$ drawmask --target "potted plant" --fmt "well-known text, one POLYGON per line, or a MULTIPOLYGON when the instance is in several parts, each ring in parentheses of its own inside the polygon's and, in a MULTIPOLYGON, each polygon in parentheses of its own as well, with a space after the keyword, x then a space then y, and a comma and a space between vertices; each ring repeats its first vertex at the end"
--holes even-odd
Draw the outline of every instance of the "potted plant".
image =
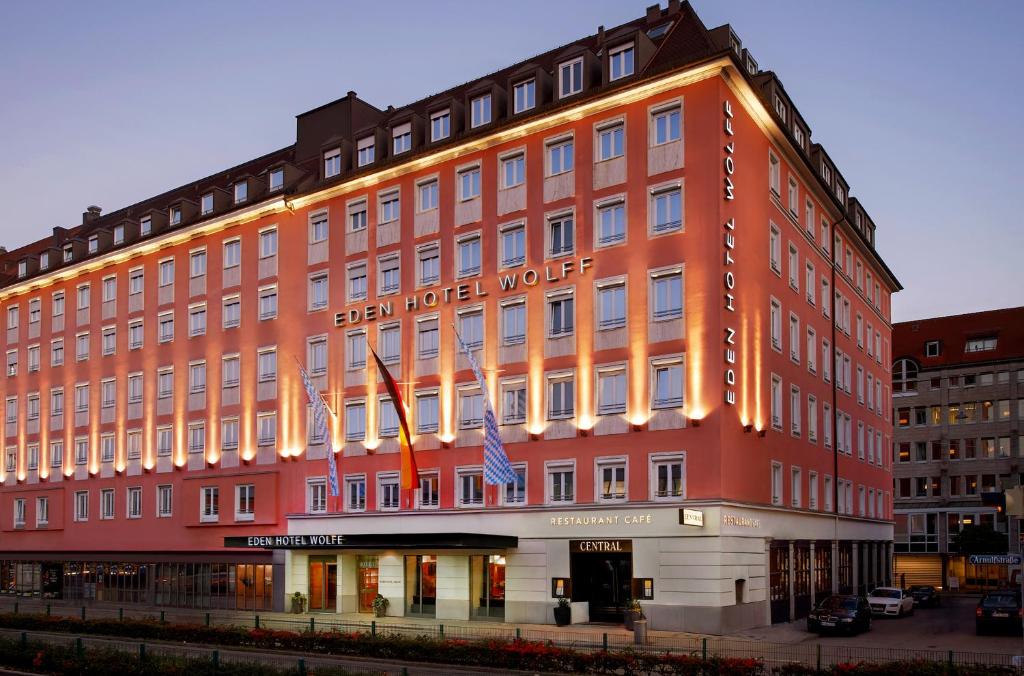
POLYGON ((571 609, 569 599, 561 597, 557 599, 557 604, 554 610, 555 621, 557 626, 568 626, 571 622, 571 609))
POLYGON ((385 617, 389 604, 389 600, 381 594, 379 592, 372 602, 372 606, 375 617, 385 617))
POLYGON ((291 598, 291 612, 295 614, 300 614, 305 611, 306 601, 305 595, 298 591, 295 591, 291 598))
POLYGON ((624 625, 627 630, 633 631, 635 620, 643 618, 643 612, 638 600, 633 599, 628 601, 624 610, 623 617, 624 625))

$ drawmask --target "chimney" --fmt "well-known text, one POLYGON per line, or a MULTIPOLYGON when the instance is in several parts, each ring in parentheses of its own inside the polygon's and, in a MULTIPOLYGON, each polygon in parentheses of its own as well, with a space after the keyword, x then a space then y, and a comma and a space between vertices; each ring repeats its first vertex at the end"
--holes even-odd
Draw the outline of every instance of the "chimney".
POLYGON ((102 209, 98 206, 93 205, 87 207, 85 212, 83 212, 83 217, 82 221, 83 225, 90 223, 98 219, 102 213, 102 209))
POLYGON ((679 12, 681 8, 681 4, 680 0, 669 0, 668 5, 667 12, 670 16, 679 12))
POLYGON ((597 45, 599 48, 604 45, 605 39, 605 28, 603 25, 599 25, 597 31, 597 36, 596 34, 597 41, 597 45))
POLYGON ((56 225, 53 229, 53 239, 55 244, 58 245, 62 244, 65 239, 68 231, 64 228, 56 225))
POLYGON ((8 253, 8 251, 6 247, 4 246, 0 246, 0 255, 2 255, 8 253))
POLYGON ((646 19, 648 23, 653 23, 661 18, 661 11, 660 4, 656 4, 647 7, 646 12, 646 19))

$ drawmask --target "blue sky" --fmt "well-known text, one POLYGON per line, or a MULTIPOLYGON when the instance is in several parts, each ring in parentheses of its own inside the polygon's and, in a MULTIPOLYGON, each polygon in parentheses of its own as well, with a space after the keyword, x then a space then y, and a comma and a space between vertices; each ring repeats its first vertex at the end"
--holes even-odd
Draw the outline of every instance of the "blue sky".
MULTIPOLYGON (((271 2, 263 0, 165 3, 100 2, 8 2, 0 12, 0 242, 12 248, 44 235, 53 225, 75 225, 86 205, 97 204, 110 211, 293 142, 295 115, 354 90, 375 106, 400 105, 486 73, 596 30, 640 16, 652 0, 518 1, 513 4, 444 0, 429 2, 271 2)), ((907 289, 894 300, 894 319, 901 320, 1024 304, 1024 231, 1015 201, 1024 187, 1017 164, 1023 155, 1021 66, 1024 61, 1024 4, 1019 2, 754 0, 694 0, 695 8, 709 27, 729 21, 763 68, 777 71, 799 109, 878 224, 878 248, 907 289)))

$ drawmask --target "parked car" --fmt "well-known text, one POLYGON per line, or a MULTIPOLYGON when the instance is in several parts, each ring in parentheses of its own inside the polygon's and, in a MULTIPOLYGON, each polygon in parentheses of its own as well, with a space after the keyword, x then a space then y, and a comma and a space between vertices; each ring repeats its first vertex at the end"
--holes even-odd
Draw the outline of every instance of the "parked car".
POLYGON ((870 592, 867 599, 872 613, 878 615, 901 617, 914 612, 914 600, 908 591, 893 587, 878 587, 870 592))
POLYGON ((934 586, 928 585, 913 585, 908 589, 916 607, 937 607, 941 605, 941 598, 939 592, 934 586))
POLYGON ((998 630, 1005 632, 1022 633, 1022 612, 1021 595, 1020 590, 1006 589, 986 593, 978 604, 976 611, 976 633, 979 635, 998 630))
POLYGON ((850 595, 832 595, 823 599, 816 607, 812 609, 807 618, 807 630, 821 634, 829 632, 843 632, 851 634, 868 631, 871 625, 871 610, 866 598, 850 595))

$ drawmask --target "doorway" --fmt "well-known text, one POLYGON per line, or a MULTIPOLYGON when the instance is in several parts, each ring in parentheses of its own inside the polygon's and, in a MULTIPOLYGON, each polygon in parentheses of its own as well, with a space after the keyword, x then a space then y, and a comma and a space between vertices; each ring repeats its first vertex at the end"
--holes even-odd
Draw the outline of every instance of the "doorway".
POLYGON ((632 582, 632 567, 631 540, 593 541, 570 541, 570 573, 572 580, 571 589, 573 601, 588 601, 590 622, 622 623, 625 606, 631 600, 632 582))
POLYGON ((405 556, 406 578, 406 597, 409 615, 425 617, 436 617, 436 557, 431 555, 405 556))
POLYGON ((336 557, 310 557, 309 564, 309 612, 336 612, 337 606, 337 562, 336 557))
POLYGON ((503 620, 505 613, 505 581, 506 561, 504 555, 479 555, 470 557, 470 587, 472 615, 473 619, 490 619, 503 620))
POLYGON ((358 612, 373 612, 373 602, 378 593, 379 569, 377 556, 359 556, 357 561, 358 587, 358 612))

